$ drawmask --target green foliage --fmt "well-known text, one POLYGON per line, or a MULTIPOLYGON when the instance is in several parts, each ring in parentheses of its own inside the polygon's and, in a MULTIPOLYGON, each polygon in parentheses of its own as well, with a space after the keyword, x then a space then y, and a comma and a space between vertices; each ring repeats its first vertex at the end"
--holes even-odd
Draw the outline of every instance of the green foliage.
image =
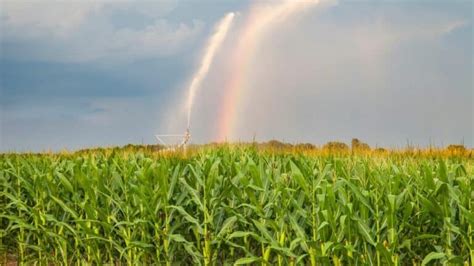
POLYGON ((270 265, 421 265, 437 263, 474 265, 474 210, 474 163, 470 158, 429 158, 405 156, 319 155, 313 156, 296 153, 277 153, 259 152, 255 149, 223 147, 201 150, 188 157, 124 151, 47 155, 0 155, 0 250, 3 254, 2 262, 17 261, 28 264, 71 264, 184 265, 194 264, 213 265, 235 264, 270 265))

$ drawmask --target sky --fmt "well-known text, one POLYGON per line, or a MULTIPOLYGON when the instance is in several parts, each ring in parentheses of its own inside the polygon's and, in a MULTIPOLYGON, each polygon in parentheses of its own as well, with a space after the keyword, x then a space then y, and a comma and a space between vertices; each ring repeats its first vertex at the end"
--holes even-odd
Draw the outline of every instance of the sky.
POLYGON ((73 150, 88 147, 155 143, 154 134, 182 133, 187 125, 184 104, 188 87, 216 24, 229 12, 237 13, 231 28, 197 94, 193 105, 191 126, 192 142, 197 143, 225 140, 242 141, 278 139, 289 142, 309 142, 320 145, 333 140, 349 142, 355 136, 373 146, 402 147, 408 143, 421 146, 461 143, 474 147, 473 39, 472 28, 473 1, 467 0, 381 0, 321 0, 321 3, 275 21, 251 41, 253 46, 246 51, 243 65, 240 49, 248 43, 241 41, 244 32, 260 22, 257 10, 272 10, 282 3, 278 0, 256 1, 227 0, 91 1, 4 1, 0 1, 0 151, 22 151, 73 150), (239 77, 239 85, 233 101, 223 101, 229 94, 229 83, 239 77), (222 122, 233 125, 222 130, 222 122), (232 109, 232 117, 225 112, 232 109))

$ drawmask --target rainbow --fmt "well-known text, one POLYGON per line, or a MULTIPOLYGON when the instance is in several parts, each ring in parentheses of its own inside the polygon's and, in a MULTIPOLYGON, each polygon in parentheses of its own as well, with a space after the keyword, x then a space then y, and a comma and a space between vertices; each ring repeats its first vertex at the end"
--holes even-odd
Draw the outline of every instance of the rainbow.
POLYGON ((238 41, 230 59, 232 76, 228 78, 224 87, 225 92, 218 123, 218 132, 217 141, 223 141, 235 138, 232 134, 237 122, 237 117, 236 110, 245 94, 247 71, 250 60, 254 55, 256 49, 264 36, 274 25, 311 6, 319 3, 319 0, 307 0, 303 1, 291 0, 286 0, 280 3, 271 5, 263 5, 258 3, 252 6, 248 17, 239 33, 238 41))

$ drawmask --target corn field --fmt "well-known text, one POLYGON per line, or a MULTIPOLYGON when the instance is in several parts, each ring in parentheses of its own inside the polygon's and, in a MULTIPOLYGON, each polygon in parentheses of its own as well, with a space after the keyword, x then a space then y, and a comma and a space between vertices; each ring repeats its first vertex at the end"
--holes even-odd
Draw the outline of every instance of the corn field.
POLYGON ((441 264, 474 266, 474 162, 471 158, 453 157, 335 155, 313 156, 302 153, 270 153, 247 148, 214 148, 198 151, 187 156, 144 153, 101 152, 78 154, 23 155, 11 154, 0 155, 0 231, 1 265, 12 263, 46 265, 242 265, 436 265, 441 264))

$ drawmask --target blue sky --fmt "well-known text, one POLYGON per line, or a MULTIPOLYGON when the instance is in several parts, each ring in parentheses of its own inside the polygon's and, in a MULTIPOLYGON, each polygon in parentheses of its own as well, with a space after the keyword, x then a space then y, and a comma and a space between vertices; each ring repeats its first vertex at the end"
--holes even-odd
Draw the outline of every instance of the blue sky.
MULTIPOLYGON (((406 144, 407 140, 418 145, 460 143, 473 147, 473 102, 472 1, 344 1, 340 0, 316 9, 275 29, 262 42, 251 69, 254 74, 248 81, 255 89, 238 110, 243 115, 236 130, 240 140, 276 138, 292 142, 302 141, 320 144, 330 140, 348 141, 354 136, 376 145, 398 147, 406 144)), ((33 151, 71 149, 95 146, 124 145, 128 143, 154 143, 154 133, 180 129, 167 126, 197 64, 201 51, 216 22, 227 12, 236 11, 244 16, 255 1, 123 1, 8 1, 1 1, 0 105, 0 151, 33 151)), ((223 93, 222 79, 226 55, 233 47, 230 41, 222 50, 209 74, 205 89, 198 98, 193 122, 194 142, 202 143, 213 140, 219 95, 223 93)), ((271 5, 272 1, 260 2, 271 5)))

